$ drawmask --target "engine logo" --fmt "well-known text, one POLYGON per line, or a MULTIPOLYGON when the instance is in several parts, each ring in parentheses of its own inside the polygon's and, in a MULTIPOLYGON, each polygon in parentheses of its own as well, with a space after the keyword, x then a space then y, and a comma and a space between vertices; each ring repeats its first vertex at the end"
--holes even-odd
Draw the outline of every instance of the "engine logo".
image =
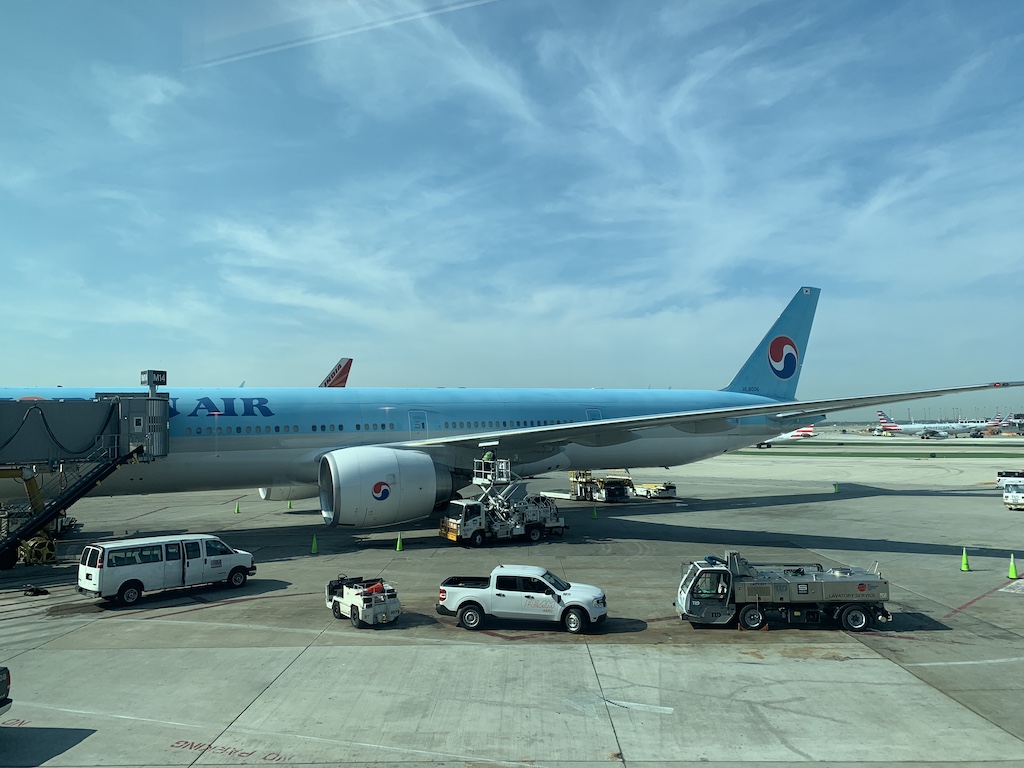
POLYGON ((775 375, 781 379, 787 379, 793 376, 796 371, 798 362, 798 351, 795 343, 787 336, 781 335, 774 338, 769 344, 768 355, 770 365, 775 375))
POLYGON ((373 487, 372 494, 375 499, 379 501, 386 500, 390 495, 391 490, 389 484, 383 481, 378 481, 373 487))

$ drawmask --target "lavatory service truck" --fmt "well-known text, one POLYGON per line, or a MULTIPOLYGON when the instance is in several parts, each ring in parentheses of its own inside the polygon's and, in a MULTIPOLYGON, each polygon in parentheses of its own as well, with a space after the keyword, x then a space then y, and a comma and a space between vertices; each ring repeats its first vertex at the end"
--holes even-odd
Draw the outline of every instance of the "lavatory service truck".
POLYGON ((728 551, 724 559, 710 554, 703 560, 685 564, 675 606, 681 618, 695 626, 738 624, 742 629, 757 630, 766 626, 769 614, 779 615, 789 623, 819 623, 829 619, 837 620, 848 631, 865 631, 875 622, 882 623, 892 620, 883 603, 889 599, 889 583, 878 573, 860 568, 833 568, 826 570, 818 563, 751 563, 734 551, 728 551))

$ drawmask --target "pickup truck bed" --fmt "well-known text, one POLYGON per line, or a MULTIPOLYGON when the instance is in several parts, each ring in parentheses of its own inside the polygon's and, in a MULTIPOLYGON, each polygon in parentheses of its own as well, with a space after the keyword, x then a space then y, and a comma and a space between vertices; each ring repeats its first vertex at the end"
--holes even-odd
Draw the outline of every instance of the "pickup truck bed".
POLYGON ((480 589, 487 588, 490 582, 490 576, 453 576, 446 579, 441 585, 443 587, 460 587, 476 589, 480 589))

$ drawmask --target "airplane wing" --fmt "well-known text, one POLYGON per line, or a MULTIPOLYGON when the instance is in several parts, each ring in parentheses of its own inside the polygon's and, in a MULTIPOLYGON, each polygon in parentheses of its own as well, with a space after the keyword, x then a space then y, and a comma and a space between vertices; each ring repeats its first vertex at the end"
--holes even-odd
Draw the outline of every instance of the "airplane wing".
POLYGON ((404 442, 397 445, 422 448, 456 446, 477 449, 481 442, 498 441, 503 451, 535 447, 539 444, 554 445, 572 443, 587 445, 612 445, 636 439, 636 431, 666 426, 697 433, 710 433, 731 429, 727 420, 751 416, 765 416, 777 422, 805 421, 825 417, 827 411, 835 411, 959 393, 1023 386, 1024 381, 990 383, 958 387, 799 402, 795 401, 726 408, 699 410, 523 428, 500 430, 404 442))

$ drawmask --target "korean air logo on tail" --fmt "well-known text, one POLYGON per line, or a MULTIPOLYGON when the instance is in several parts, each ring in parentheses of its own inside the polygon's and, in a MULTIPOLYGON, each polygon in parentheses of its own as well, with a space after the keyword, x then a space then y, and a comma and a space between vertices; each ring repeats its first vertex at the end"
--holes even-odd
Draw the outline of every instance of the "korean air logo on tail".
POLYGON ((784 380, 792 377, 797 370, 799 355, 796 345, 789 337, 780 335, 771 340, 768 349, 768 356, 770 365, 774 374, 779 378, 784 380))
POLYGON ((389 484, 383 481, 375 483, 372 490, 372 494, 375 499, 379 501, 385 501, 390 495, 391 490, 389 484))

